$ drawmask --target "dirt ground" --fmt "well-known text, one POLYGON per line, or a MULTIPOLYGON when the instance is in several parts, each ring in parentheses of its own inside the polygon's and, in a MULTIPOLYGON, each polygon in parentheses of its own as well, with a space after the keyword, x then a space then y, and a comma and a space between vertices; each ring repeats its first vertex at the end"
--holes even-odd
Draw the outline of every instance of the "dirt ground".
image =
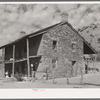
POLYGON ((20 81, 22 82, 14 81, 11 80, 9 82, 8 79, 1 79, 0 82, 0 88, 5 88, 3 89, 7 88, 5 89, 12 88, 96 88, 100 87, 100 73, 96 73, 98 74, 90 74, 84 75, 83 80, 83 84, 80 84, 81 80, 81 79, 80 75, 79 77, 74 77, 69 79, 69 83, 67 86, 67 79, 65 78, 55 79, 55 84, 53 84, 53 80, 51 78, 50 80, 38 79, 32 82, 33 81, 20 81))

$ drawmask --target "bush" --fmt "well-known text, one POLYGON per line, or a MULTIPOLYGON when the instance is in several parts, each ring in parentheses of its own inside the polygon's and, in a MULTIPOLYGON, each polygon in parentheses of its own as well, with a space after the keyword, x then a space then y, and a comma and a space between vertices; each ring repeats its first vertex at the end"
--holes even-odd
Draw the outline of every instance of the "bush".
POLYGON ((22 76, 22 74, 18 73, 17 74, 16 72, 15 77, 17 80, 18 81, 23 81, 22 76))

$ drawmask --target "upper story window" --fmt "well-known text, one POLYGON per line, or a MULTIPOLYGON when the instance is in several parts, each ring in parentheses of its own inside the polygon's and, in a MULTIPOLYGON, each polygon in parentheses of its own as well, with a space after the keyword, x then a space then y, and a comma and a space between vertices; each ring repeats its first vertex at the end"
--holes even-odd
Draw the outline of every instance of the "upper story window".
POLYGON ((54 50, 57 46, 57 41, 55 40, 53 40, 53 48, 54 50))
POLYGON ((74 41, 71 42, 72 46, 72 52, 76 52, 76 42, 74 41))

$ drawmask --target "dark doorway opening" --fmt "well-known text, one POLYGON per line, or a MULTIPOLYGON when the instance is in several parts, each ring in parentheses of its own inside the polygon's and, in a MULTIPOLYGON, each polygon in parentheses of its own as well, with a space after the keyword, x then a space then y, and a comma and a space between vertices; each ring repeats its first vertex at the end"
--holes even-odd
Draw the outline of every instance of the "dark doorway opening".
POLYGON ((30 59, 30 65, 31 69, 30 67, 31 72, 30 70, 31 73, 30 73, 32 77, 32 71, 37 71, 38 69, 39 64, 42 56, 37 56, 39 57, 31 58, 30 59))
POLYGON ((9 77, 11 77, 12 73, 12 64, 8 63, 10 64, 5 64, 5 75, 6 73, 7 72, 9 77))
POLYGON ((22 61, 22 62, 15 63, 15 74, 20 73, 18 74, 22 74, 22 76, 27 76, 27 62, 26 61, 22 61))

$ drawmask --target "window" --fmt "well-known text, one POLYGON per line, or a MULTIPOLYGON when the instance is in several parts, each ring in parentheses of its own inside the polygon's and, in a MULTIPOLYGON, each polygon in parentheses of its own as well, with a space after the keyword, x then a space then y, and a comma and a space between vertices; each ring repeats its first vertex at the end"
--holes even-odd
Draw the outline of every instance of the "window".
POLYGON ((100 38, 99 37, 97 41, 98 41, 99 44, 100 42, 100 38))
POLYGON ((73 41, 72 44, 72 52, 76 52, 76 42, 73 41))
POLYGON ((57 41, 55 40, 53 40, 53 49, 55 49, 57 45, 57 41))
POLYGON ((72 61, 72 66, 74 66, 76 62, 77 61, 72 61))

